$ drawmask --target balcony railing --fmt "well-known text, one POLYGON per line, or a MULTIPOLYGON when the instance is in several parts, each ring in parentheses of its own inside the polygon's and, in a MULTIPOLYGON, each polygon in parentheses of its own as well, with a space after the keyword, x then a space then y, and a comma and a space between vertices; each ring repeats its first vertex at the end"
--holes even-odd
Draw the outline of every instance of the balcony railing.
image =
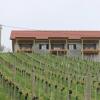
POLYGON ((17 52, 23 52, 32 53, 32 49, 30 48, 20 48, 22 49, 18 49, 17 52))
POLYGON ((50 53, 58 55, 63 55, 67 53, 67 49, 53 48, 55 49, 50 49, 50 51, 49 49, 50 53))
POLYGON ((99 53, 99 49, 95 48, 97 49, 93 48, 86 48, 81 51, 85 54, 98 54, 99 53))

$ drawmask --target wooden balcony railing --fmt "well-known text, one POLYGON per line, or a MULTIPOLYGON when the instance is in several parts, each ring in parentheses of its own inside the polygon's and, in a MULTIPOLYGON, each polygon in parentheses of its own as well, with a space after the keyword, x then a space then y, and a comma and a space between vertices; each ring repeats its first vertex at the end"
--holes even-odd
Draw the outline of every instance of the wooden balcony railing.
POLYGON ((61 55, 65 55, 67 53, 67 49, 61 49, 57 48, 55 49, 51 49, 49 50, 51 54, 61 55))
POLYGON ((22 49, 18 49, 17 52, 23 52, 32 53, 32 49, 30 48, 20 48, 22 49))
POLYGON ((86 48, 81 51, 85 54, 98 54, 99 53, 99 49, 91 48, 86 48))

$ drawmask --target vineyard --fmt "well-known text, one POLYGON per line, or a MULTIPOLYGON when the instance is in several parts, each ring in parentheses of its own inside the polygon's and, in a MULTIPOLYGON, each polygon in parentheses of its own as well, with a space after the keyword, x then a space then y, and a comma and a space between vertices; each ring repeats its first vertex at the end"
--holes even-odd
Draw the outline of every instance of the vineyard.
POLYGON ((72 58, 64 56, 65 57, 59 56, 61 57, 48 54, 46 55, 38 54, 32 53, 34 54, 20 53, 1 53, 0 56, 0 100, 100 100, 100 63, 98 62, 94 62, 87 60, 82 60, 78 58, 72 58))

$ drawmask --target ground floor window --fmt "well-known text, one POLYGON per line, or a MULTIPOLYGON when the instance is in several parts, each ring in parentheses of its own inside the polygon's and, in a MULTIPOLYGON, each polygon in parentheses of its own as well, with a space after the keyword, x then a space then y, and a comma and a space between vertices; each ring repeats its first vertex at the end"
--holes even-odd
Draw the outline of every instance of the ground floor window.
POLYGON ((49 49, 49 45, 47 44, 39 44, 39 49, 41 50, 45 50, 49 49))
POLYGON ((68 49, 71 50, 76 50, 77 49, 76 44, 68 44, 68 49))

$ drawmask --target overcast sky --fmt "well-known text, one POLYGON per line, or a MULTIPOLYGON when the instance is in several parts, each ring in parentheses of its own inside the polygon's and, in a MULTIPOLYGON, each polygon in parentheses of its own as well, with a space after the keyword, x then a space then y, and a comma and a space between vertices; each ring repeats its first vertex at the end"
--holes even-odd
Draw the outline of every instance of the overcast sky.
MULTIPOLYGON (((4 24, 10 26, 24 27, 28 27, 34 29, 41 30, 39 29, 46 30, 44 29, 48 30, 52 29, 57 30, 57 29, 62 30, 100 30, 100 0, 0 0, 0 24, 4 24)), ((14 28, 11 28, 3 27, 2 34, 2 45, 3 43, 6 47, 11 48, 10 34, 12 29, 14 30, 14 28)))

